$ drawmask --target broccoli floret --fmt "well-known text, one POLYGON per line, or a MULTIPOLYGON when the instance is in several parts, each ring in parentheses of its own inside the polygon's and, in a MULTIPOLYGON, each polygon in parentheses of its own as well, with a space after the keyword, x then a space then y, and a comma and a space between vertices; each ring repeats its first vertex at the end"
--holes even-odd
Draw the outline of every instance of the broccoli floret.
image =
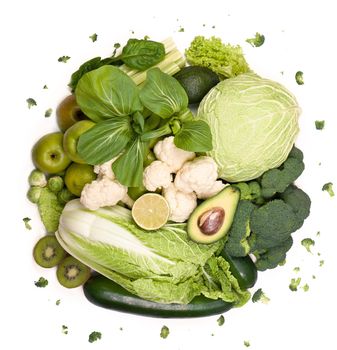
POLYGON ((250 227, 250 217, 252 212, 256 207, 252 202, 245 200, 240 200, 237 207, 232 225, 230 230, 228 234, 228 238, 225 247, 226 251, 230 256, 237 257, 241 257, 245 256, 249 253, 250 249, 247 239, 251 232, 250 227))
POLYGON ((243 200, 248 200, 253 202, 257 204, 261 204, 265 201, 261 195, 261 188, 260 184, 256 181, 252 181, 248 182, 242 182, 234 184, 232 185, 240 189, 240 199, 243 200))
POLYGON ((315 245, 315 241, 313 239, 309 238, 303 238, 301 242, 302 246, 306 248, 306 249, 309 253, 313 253, 311 251, 311 247, 315 245))
POLYGON ((287 240, 291 233, 295 231, 298 225, 298 219, 292 207, 280 199, 275 199, 260 207, 254 210, 251 215, 250 226, 252 233, 249 238, 249 243, 252 247, 252 251, 259 251, 278 246, 287 240))
POLYGON ((332 197, 334 196, 333 186, 333 183, 331 182, 324 184, 322 188, 322 191, 327 191, 331 198, 332 197))
POLYGON ((256 267, 259 271, 264 271, 268 269, 272 269, 276 267, 280 264, 285 261, 286 257, 286 253, 289 251, 292 246, 293 242, 293 240, 291 236, 289 236, 289 237, 286 241, 275 247, 267 249, 262 253, 260 254, 256 252, 255 254, 256 254, 257 259, 255 263, 256 267))
POLYGON ((264 198, 269 198, 273 197, 276 193, 280 193, 284 192, 287 187, 292 183, 300 176, 304 169, 303 154, 300 150, 295 147, 294 146, 286 161, 278 168, 269 170, 262 175, 261 182, 261 193, 264 198))
POLYGON ((256 291, 255 291, 252 297, 252 301, 253 303, 260 302, 265 303, 263 304, 268 304, 270 302, 270 298, 265 294, 261 288, 260 288, 256 291))
POLYGON ((311 202, 310 197, 302 190, 298 188, 294 185, 290 185, 279 197, 286 203, 291 206, 297 218, 297 223, 295 231, 299 229, 303 224, 305 219, 309 216, 310 212, 311 202))

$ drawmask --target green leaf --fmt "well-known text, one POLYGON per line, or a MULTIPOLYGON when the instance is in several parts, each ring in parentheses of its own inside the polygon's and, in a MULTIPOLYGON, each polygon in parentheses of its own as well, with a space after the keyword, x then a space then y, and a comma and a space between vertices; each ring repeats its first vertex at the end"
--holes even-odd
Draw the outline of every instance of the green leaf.
POLYGON ((131 68, 143 71, 153 66, 163 60, 165 56, 165 48, 162 43, 148 40, 129 39, 126 46, 123 48, 122 53, 118 58, 122 59, 125 64, 131 68))
POLYGON ((122 184, 129 187, 137 187, 143 185, 143 162, 146 146, 146 142, 141 141, 140 137, 136 137, 127 147, 127 149, 112 165, 112 169, 118 181, 122 184))
POLYGON ((134 124, 134 130, 136 130, 139 134, 143 132, 144 130, 145 123, 144 119, 143 114, 137 111, 132 117, 134 124))
POLYGON ((126 116, 122 117, 115 117, 98 123, 80 136, 77 147, 77 150, 81 158, 83 158, 88 164, 101 164, 112 159, 114 157, 121 153, 132 138, 133 132, 131 125, 131 118, 126 116))
POLYGON ((187 151, 198 152, 204 152, 212 150, 212 135, 210 129, 208 125, 205 121, 199 120, 194 120, 192 121, 187 121, 182 124, 181 128, 175 136, 174 141, 175 145, 180 148, 187 151))
POLYGON ((106 65, 87 73, 79 80, 75 93, 77 102, 84 114, 96 122, 106 119, 118 116, 126 116, 142 110, 142 106, 139 97, 138 89, 136 85, 130 77, 118 68, 110 65, 106 65))
POLYGON ((152 68, 147 73, 147 78, 140 92, 140 98, 144 106, 154 113, 162 118, 168 118, 181 111, 187 108, 188 104, 188 97, 184 89, 176 79, 163 72, 157 68, 152 68))

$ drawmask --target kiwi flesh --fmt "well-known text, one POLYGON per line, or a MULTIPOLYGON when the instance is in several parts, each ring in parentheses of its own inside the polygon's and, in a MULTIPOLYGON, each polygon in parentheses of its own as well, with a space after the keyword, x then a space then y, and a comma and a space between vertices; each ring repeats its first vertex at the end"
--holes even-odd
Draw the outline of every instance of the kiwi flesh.
POLYGON ((74 288, 79 286, 85 283, 89 278, 91 274, 90 268, 71 256, 68 256, 60 262, 57 268, 57 279, 61 285, 67 288, 74 288))
POLYGON ((45 268, 51 268, 58 265, 67 255, 66 251, 62 247, 59 243, 54 235, 49 234, 49 235, 44 236, 38 240, 33 249, 33 256, 36 263, 41 266, 45 268))

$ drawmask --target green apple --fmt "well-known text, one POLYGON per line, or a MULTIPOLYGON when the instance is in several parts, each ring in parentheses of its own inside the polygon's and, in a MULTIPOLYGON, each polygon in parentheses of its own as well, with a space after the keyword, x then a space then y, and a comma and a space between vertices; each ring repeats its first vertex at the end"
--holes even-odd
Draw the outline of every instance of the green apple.
POLYGON ((84 164, 86 163, 79 155, 77 151, 77 146, 79 138, 84 132, 88 130, 95 125, 95 123, 89 120, 83 120, 76 123, 69 128, 67 130, 64 135, 63 142, 63 146, 66 153, 71 160, 77 163, 84 164))
POLYGON ((93 166, 86 164, 73 163, 67 168, 64 179, 66 186, 70 192, 76 196, 80 196, 83 188, 86 184, 91 182, 96 179, 97 175, 93 170, 93 166))
POLYGON ((35 166, 37 168, 44 173, 53 174, 59 173, 63 171, 68 167, 72 160, 68 157, 63 148, 63 133, 59 132, 53 132, 45 135, 38 140, 33 147, 32 152, 32 159, 35 166))
POLYGON ((56 110, 56 115, 57 123, 61 131, 64 132, 70 127, 79 121, 84 119, 88 119, 81 110, 77 103, 74 95, 69 95, 59 104, 56 110))

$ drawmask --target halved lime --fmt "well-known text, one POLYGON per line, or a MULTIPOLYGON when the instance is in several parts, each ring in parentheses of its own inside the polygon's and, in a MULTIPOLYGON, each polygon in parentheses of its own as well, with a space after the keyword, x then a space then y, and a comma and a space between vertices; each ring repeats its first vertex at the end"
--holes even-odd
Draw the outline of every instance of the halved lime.
POLYGON ((154 230, 158 229, 167 223, 170 213, 170 208, 168 203, 164 197, 159 194, 155 193, 146 193, 137 199, 134 204, 132 208, 132 216, 137 225, 146 230, 154 230))

